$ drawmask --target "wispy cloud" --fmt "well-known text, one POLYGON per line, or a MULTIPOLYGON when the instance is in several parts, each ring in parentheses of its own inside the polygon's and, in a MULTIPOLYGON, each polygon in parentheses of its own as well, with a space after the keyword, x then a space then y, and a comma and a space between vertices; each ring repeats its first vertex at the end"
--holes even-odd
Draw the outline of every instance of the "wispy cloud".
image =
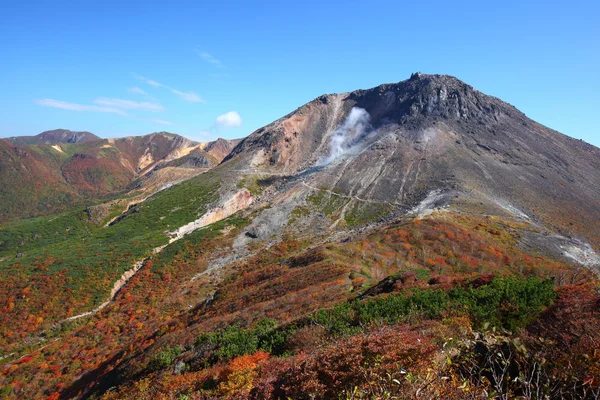
POLYGON ((123 110, 112 107, 101 106, 91 105, 85 105, 74 103, 67 102, 59 100, 49 99, 36 99, 35 103, 42 106, 62 109, 75 111, 82 112, 86 111, 91 112, 98 112, 113 113, 121 115, 128 115, 123 110))
POLYGON ((200 51, 196 50, 196 51, 201 58, 205 61, 212 64, 217 65, 221 65, 221 61, 217 59, 209 53, 204 51, 200 51))
POLYGON ((231 111, 217 117, 215 121, 215 127, 228 128, 237 127, 242 124, 242 120, 239 114, 235 111, 231 111))
POLYGON ((136 74, 133 74, 135 78, 149 85, 160 88, 164 88, 177 95, 185 101, 207 103, 204 99, 196 93, 191 91, 182 91, 161 83, 147 78, 136 74))
POLYGON ((155 123, 164 125, 168 125, 172 126, 175 125, 175 124, 169 121, 158 119, 153 119, 155 120, 150 120, 155 123))
POLYGON ((134 74, 134 77, 139 80, 146 83, 147 84, 156 87, 166 87, 166 86, 160 83, 142 76, 138 75, 139 74, 134 74))
POLYGON ((142 89, 138 87, 134 87, 126 89, 131 93, 143 95, 147 95, 147 93, 142 89))
POLYGON ((156 103, 144 102, 140 102, 129 100, 110 98, 106 98, 102 97, 95 100, 95 103, 100 105, 112 107, 120 109, 133 109, 140 110, 151 111, 155 112, 164 110, 164 107, 160 104, 156 103))
POLYGON ((171 92, 179 96, 183 99, 190 102, 198 102, 205 103, 205 100, 200 97, 199 95, 194 92, 185 92, 170 88, 171 92))

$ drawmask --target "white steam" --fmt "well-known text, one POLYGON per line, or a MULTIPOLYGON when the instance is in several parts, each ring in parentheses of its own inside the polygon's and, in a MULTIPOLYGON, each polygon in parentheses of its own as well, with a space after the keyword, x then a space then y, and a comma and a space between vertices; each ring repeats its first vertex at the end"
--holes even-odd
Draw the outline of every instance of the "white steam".
POLYGON ((326 166, 338 158, 346 154, 353 153, 357 150, 362 139, 369 135, 372 130, 369 113, 363 108, 353 107, 343 123, 330 133, 329 154, 320 158, 317 162, 315 166, 326 166))

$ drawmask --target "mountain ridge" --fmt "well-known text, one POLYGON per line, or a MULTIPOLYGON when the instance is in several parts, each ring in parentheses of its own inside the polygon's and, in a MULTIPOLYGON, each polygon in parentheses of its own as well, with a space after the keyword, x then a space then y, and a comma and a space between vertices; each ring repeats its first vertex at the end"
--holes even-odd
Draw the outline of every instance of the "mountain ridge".
POLYGON ((15 145, 49 144, 49 145, 64 143, 83 143, 100 140, 101 138, 88 131, 73 131, 66 129, 53 129, 55 130, 46 131, 34 136, 15 136, 3 139, 15 145))

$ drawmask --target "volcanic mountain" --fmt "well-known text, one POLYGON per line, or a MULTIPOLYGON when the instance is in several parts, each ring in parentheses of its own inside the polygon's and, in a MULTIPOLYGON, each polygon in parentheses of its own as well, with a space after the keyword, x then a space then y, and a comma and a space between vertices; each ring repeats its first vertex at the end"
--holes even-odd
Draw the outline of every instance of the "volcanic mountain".
POLYGON ((242 141, 242 139, 237 139, 229 140, 220 138, 214 141, 202 143, 200 147, 205 151, 218 159, 220 163, 225 158, 230 154, 234 147, 242 141))
POLYGON ((465 211, 511 215, 540 223, 564 235, 578 236, 600 248, 600 233, 597 228, 600 218, 600 149, 552 130, 537 123, 509 104, 480 92, 455 77, 415 73, 408 80, 349 93, 321 96, 279 120, 253 133, 234 149, 223 166, 234 165, 236 169, 272 176, 271 182, 309 194, 325 189, 339 199, 338 219, 369 214, 403 213, 421 205, 426 207, 448 205, 465 211))

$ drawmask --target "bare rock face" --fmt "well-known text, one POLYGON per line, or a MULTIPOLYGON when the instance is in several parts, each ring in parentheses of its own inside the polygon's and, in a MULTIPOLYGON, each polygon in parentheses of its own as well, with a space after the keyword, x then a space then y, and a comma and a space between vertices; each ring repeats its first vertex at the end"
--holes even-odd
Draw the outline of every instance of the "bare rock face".
POLYGON ((241 189, 220 205, 210 210, 201 217, 181 227, 174 231, 169 233, 171 237, 170 242, 171 243, 194 231, 212 223, 219 221, 233 214, 238 211, 246 208, 254 201, 253 197, 247 189, 241 189))
POLYGON ((596 248, 600 247, 600 173, 600 149, 556 132, 533 121, 511 105, 480 92, 455 77, 415 73, 408 80, 344 94, 323 95, 273 123, 258 130, 242 141, 223 162, 231 168, 271 175, 275 186, 287 190, 294 187, 309 194, 322 189, 351 204, 344 210, 365 207, 404 210, 422 209, 420 213, 447 203, 463 210, 507 215, 540 223, 566 236, 576 233, 596 248))

